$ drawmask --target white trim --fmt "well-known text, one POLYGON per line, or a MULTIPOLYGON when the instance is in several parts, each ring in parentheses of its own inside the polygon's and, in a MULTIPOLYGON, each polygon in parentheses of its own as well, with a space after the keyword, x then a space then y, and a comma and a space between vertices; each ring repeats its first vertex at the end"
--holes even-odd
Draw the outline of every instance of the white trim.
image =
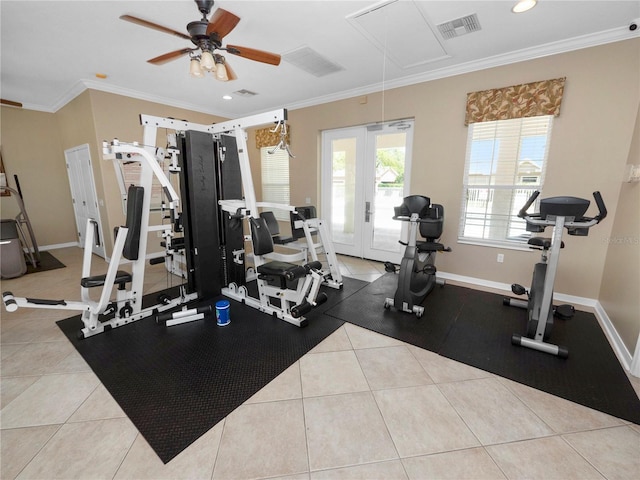
MULTIPOLYGON (((630 33, 628 27, 624 26, 596 33, 516 51, 431 71, 394 80, 385 80, 384 84, 376 83, 319 97, 315 97, 288 105, 290 111, 391 89, 430 81, 486 69, 568 52, 640 37, 640 29, 630 33)), ((146 93, 119 87, 92 80, 80 80, 74 85, 51 106, 28 104, 22 106, 26 109, 54 113, 88 88, 130 97, 208 114, 231 118, 236 116, 228 113, 207 109, 202 106, 178 102, 174 99, 150 95, 146 93)), ((266 111, 276 107, 267 107, 261 111, 248 112, 249 115, 266 111)))
MULTIPOLYGON (((635 349, 636 355, 632 356, 600 302, 595 299, 570 295, 559 293, 554 293, 554 298, 560 301, 575 305, 592 308, 596 318, 621 365, 627 372, 636 377, 640 377, 640 335, 635 349)), ((438 271, 437 276, 443 279, 500 291, 511 293, 511 286, 508 284, 472 277, 438 271)))
POLYGON ((634 352, 635 352, 630 365, 629 373, 634 376, 640 378, 640 335, 639 335, 634 352))
POLYGON ((533 48, 524 49, 479 60, 443 68, 394 80, 385 80, 384 85, 378 83, 328 95, 309 99, 298 103, 288 104, 289 111, 378 92, 382 90, 387 90, 440 79, 534 59, 626 40, 640 36, 640 29, 630 34, 626 26, 579 37, 564 41, 554 42, 533 48))
POLYGON ((46 251, 59 249, 71 247, 77 247, 81 248, 81 246, 79 242, 68 242, 66 243, 54 244, 43 246, 39 246, 39 250, 42 251, 46 251))
MULTIPOLYGON (((479 278, 448 273, 438 270, 437 276, 446 280, 450 280, 472 285, 503 291, 511 294, 511 284, 496 282, 479 278)), ((559 301, 590 308, 596 308, 599 302, 597 300, 589 298, 576 296, 554 292, 554 299, 559 301)))
POLYGON ((595 311, 596 317, 608 340, 615 354, 625 370, 635 376, 640 376, 640 371, 632 372, 631 368, 632 362, 632 356, 621 338, 603 307, 599 301, 596 301, 595 311))
POLYGON ((467 237, 460 237, 456 240, 458 244, 462 244, 492 248, 504 250, 511 250, 531 252, 531 251, 535 250, 528 246, 527 241, 508 241, 506 240, 502 242, 498 241, 491 241, 487 239, 475 239, 467 237))

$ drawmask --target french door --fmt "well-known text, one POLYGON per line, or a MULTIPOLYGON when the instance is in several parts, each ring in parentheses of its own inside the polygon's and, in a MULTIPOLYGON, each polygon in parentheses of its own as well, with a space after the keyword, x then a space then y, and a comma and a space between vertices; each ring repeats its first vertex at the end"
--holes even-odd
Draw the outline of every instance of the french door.
POLYGON ((393 220, 394 208, 402 203, 402 198, 408 194, 412 144, 413 120, 404 120, 379 124, 324 131, 322 135, 322 215, 330 227, 336 253, 375 260, 399 263, 402 255, 402 246, 398 243, 403 233, 403 222, 393 220))

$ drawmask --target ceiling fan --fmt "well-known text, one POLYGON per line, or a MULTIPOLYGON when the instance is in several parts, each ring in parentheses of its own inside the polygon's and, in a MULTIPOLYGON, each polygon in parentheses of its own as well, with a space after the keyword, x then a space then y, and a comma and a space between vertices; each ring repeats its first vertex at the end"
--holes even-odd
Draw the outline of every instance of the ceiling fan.
POLYGON ((218 80, 225 81, 237 79, 236 75, 227 63, 225 57, 218 51, 225 51, 230 54, 256 61, 273 65, 279 65, 281 59, 280 55, 256 49, 234 45, 222 45, 223 38, 233 30, 240 20, 238 16, 221 8, 216 9, 210 20, 207 19, 215 0, 194 0, 203 16, 201 20, 190 22, 187 26, 187 34, 129 15, 121 15, 120 19, 176 36, 191 41, 196 47, 188 47, 164 54, 148 60, 151 64, 160 65, 189 54, 190 58, 190 75, 197 77, 202 77, 206 71, 211 71, 218 80))

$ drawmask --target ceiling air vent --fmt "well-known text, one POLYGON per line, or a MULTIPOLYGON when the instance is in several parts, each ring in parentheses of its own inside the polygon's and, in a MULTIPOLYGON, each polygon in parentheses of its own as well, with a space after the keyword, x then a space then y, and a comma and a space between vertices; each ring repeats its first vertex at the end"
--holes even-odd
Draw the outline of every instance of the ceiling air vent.
POLYGON ((305 46, 282 55, 282 59, 303 70, 317 77, 322 77, 345 69, 344 68, 319 54, 319 53, 309 47, 305 46))
POLYGON ((445 39, 451 39, 470 33, 481 30, 481 27, 478 20, 477 14, 476 13, 463 17, 438 25, 438 28, 440 32, 445 39))
POLYGON ((257 95, 257 93, 246 89, 243 89, 233 92, 235 94, 240 95, 238 96, 251 97, 257 95))

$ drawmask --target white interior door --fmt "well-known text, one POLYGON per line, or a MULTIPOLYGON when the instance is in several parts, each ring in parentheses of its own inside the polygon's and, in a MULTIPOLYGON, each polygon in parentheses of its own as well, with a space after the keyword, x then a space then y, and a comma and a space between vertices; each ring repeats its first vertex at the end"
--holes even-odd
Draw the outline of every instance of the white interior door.
POLYGON ((322 149, 322 215, 330 226, 334 245, 337 253, 375 260, 400 263, 402 249, 399 241, 402 235, 403 222, 392 220, 394 212, 393 207, 400 205, 404 196, 408 194, 413 126, 412 119, 390 123, 333 130, 323 132, 322 149))
POLYGON ((84 248, 86 232, 87 219, 92 218, 96 220, 98 224, 99 245, 94 242, 92 251, 105 259, 104 240, 99 212, 97 196, 91 163, 91 159, 89 145, 85 144, 80 146, 65 150, 65 158, 76 221, 79 245, 84 248))

